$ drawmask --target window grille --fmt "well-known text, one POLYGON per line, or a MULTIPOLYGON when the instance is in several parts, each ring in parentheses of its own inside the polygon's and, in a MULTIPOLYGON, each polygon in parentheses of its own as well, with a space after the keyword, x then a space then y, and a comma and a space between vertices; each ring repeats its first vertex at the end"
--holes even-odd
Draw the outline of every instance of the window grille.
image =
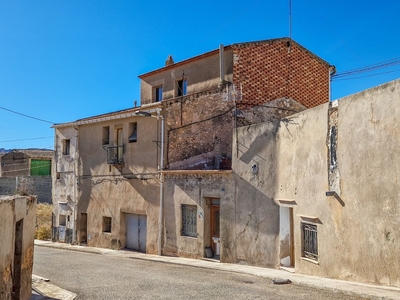
POLYGON ((182 235, 184 236, 188 236, 197 237, 197 206, 182 205, 182 235))
POLYGON ((318 260, 318 245, 317 230, 317 226, 312 224, 302 223, 302 227, 303 249, 303 257, 315 260, 318 260))
POLYGON ((113 165, 122 164, 123 162, 123 151, 124 147, 122 146, 111 146, 106 148, 107 152, 107 164, 113 165))

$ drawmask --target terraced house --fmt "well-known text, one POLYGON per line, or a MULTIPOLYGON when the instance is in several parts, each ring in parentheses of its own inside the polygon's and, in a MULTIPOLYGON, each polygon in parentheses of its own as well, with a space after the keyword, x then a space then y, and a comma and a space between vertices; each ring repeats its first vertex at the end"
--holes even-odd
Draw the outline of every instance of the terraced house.
MULTIPOLYGON (((174 62, 173 57, 169 57, 162 68, 141 75, 141 105, 126 110, 55 125, 56 153, 53 168, 53 194, 54 208, 53 239, 109 248, 126 248, 155 254, 191 257, 215 257, 223 262, 238 262, 255 265, 275 267, 294 264, 293 243, 281 243, 288 235, 279 223, 282 218, 290 218, 291 210, 281 209, 268 192, 273 174, 272 168, 267 171, 262 167, 271 157, 259 157, 255 161, 253 154, 261 149, 249 147, 238 138, 238 127, 263 122, 285 124, 291 115, 329 101, 330 77, 335 68, 288 37, 270 40, 221 46, 217 49, 180 62, 174 62), (235 169, 238 158, 251 166, 244 171, 235 169), (269 175, 255 187, 253 183, 261 171, 269 175)), ((268 147, 267 140, 256 147, 268 147)))

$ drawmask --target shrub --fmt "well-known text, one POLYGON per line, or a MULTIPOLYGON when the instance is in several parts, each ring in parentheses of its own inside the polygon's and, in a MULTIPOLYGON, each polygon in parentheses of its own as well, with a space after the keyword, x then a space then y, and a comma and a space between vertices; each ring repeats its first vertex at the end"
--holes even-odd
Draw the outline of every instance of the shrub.
POLYGON ((43 203, 39 203, 41 204, 37 204, 36 225, 35 239, 46 240, 47 240, 51 239, 52 221, 52 206, 51 204, 43 203))

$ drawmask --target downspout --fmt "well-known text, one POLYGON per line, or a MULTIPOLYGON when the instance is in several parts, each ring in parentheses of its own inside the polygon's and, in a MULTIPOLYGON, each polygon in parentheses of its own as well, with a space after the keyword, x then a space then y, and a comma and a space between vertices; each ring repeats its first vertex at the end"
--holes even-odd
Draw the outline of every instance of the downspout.
POLYGON ((336 73, 336 69, 334 65, 330 65, 328 69, 329 75, 329 102, 332 101, 332 97, 331 86, 332 76, 336 73))
POLYGON ((77 188, 78 180, 77 182, 78 156, 78 129, 79 128, 75 127, 74 128, 76 131, 75 141, 74 162, 74 180, 73 184, 74 190, 74 195, 73 216, 73 225, 72 242, 73 244, 77 242, 77 188))
POLYGON ((220 68, 220 88, 222 88, 224 83, 225 83, 224 63, 224 48, 223 44, 220 44, 219 48, 219 52, 220 68))
POLYGON ((160 110, 158 110, 157 113, 157 119, 161 119, 161 152, 160 156, 159 175, 160 184, 159 197, 159 206, 160 204, 159 213, 159 222, 158 243, 158 255, 162 256, 162 249, 161 245, 162 235, 162 231, 163 225, 162 227, 163 213, 163 179, 164 157, 164 117, 160 114, 160 110))

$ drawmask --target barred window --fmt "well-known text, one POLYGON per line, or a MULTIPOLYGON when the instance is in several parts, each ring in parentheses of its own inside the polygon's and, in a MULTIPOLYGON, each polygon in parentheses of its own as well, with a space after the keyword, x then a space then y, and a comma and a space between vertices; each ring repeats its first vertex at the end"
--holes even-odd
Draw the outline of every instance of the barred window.
POLYGON ((112 218, 110 217, 105 217, 104 215, 103 220, 103 232, 106 232, 111 233, 112 218))
POLYGON ((312 224, 302 223, 302 250, 303 257, 315 260, 318 260, 318 245, 317 230, 317 226, 312 224))
POLYGON ((197 237, 197 206, 183 205, 182 206, 182 230, 181 234, 184 236, 188 236, 197 237))

